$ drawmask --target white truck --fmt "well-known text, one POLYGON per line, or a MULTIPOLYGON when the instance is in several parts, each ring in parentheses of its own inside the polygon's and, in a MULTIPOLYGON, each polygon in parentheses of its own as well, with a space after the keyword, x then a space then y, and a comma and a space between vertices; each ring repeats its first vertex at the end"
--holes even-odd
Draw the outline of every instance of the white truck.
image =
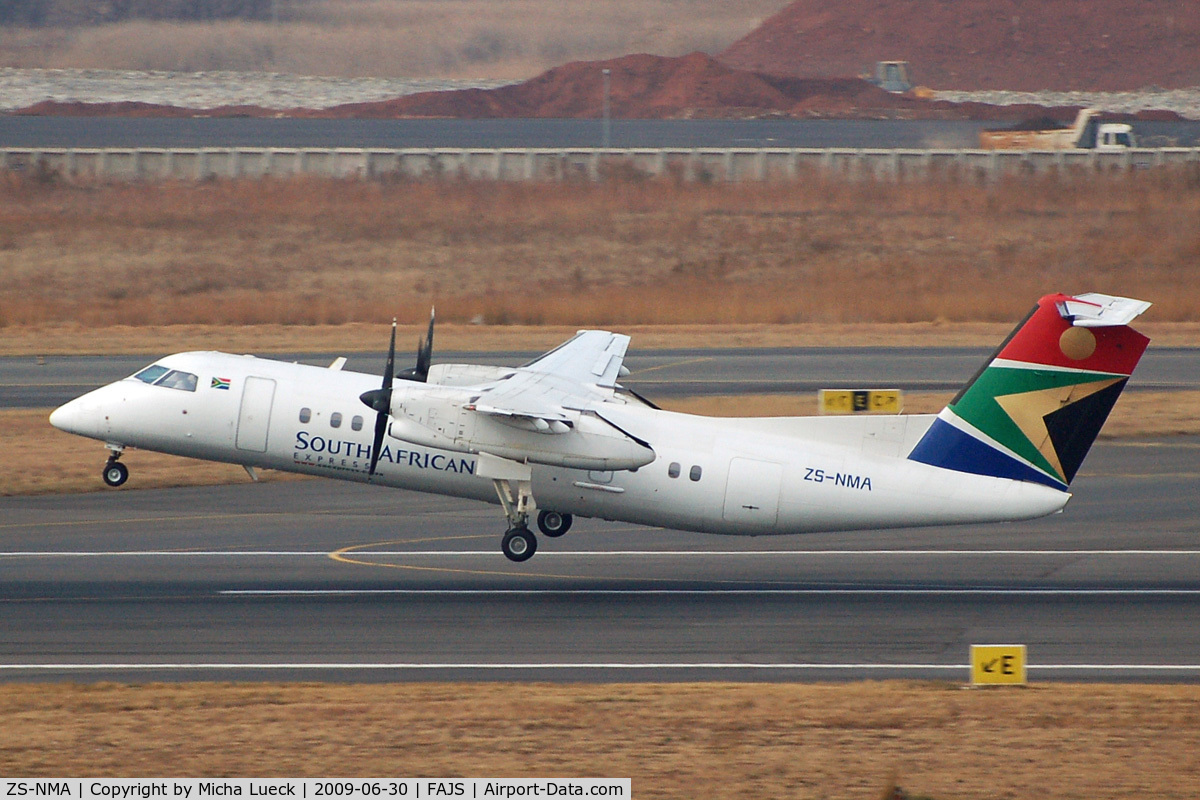
POLYGON ((979 135, 980 148, 990 150, 1060 150, 1082 148, 1109 151, 1123 150, 1136 147, 1136 141, 1131 126, 1124 123, 1099 123, 1096 118, 1100 112, 1096 109, 1084 109, 1079 111, 1074 122, 1070 127, 1054 127, 1052 120, 1036 120, 1018 125, 1013 128, 981 130, 979 135))

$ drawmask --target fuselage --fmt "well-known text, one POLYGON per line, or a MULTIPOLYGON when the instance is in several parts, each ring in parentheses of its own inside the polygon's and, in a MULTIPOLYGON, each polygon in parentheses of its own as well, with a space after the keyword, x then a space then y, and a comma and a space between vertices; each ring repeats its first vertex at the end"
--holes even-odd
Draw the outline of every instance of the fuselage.
MULTIPOLYGON (((603 406, 605 420, 654 448, 654 461, 633 470, 585 470, 532 464, 531 492, 537 507, 575 515, 711 533, 753 535, 1031 519, 1061 510, 1071 495, 1043 484, 952 471, 906 458, 933 422, 933 415, 878 417, 716 418, 663 411, 618 394, 603 406)), ((211 351, 176 354, 155 363, 182 376, 159 386, 135 376, 97 389, 61 407, 50 418, 55 427, 116 445, 229 463, 367 483, 371 458, 373 415, 358 400, 359 394, 378 387, 378 376, 211 351)), ((371 483, 497 503, 493 481, 478 474, 478 454, 424 447, 387 435, 371 483)))

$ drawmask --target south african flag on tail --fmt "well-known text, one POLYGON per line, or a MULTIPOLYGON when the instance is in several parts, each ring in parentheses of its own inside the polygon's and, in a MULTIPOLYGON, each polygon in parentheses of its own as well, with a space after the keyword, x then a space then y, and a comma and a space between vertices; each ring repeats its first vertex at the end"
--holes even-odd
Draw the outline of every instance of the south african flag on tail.
POLYGON ((1142 301, 1092 293, 1073 297, 1061 294, 1045 296, 972 380, 941 413, 910 454, 911 460, 961 472, 1040 483, 1066 491, 1150 340, 1127 325, 1151 305, 1142 301))

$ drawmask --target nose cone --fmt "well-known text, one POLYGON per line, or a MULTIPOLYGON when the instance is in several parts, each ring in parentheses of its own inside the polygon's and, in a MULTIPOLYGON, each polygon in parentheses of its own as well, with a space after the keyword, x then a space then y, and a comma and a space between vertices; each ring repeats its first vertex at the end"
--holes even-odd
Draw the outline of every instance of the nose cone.
POLYGON ((53 411, 49 417, 50 424, 62 431, 78 435, 92 437, 103 436, 100 432, 102 415, 99 410, 89 396, 85 395, 69 402, 53 411))

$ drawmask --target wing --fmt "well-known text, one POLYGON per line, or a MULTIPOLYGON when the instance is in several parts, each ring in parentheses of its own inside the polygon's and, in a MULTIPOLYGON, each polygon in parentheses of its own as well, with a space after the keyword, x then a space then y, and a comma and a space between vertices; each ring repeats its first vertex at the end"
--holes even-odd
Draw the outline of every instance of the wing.
POLYGON ((473 396, 468 409, 495 416, 529 420, 537 430, 548 433, 566 432, 566 425, 573 417, 571 413, 585 410, 612 397, 629 341, 629 336, 602 331, 580 331, 575 337, 502 379, 481 386, 477 395, 473 396))
POLYGON ((629 336, 598 330, 584 330, 563 344, 525 365, 520 369, 543 373, 552 374, 581 383, 611 388, 615 385, 630 340, 629 336))

